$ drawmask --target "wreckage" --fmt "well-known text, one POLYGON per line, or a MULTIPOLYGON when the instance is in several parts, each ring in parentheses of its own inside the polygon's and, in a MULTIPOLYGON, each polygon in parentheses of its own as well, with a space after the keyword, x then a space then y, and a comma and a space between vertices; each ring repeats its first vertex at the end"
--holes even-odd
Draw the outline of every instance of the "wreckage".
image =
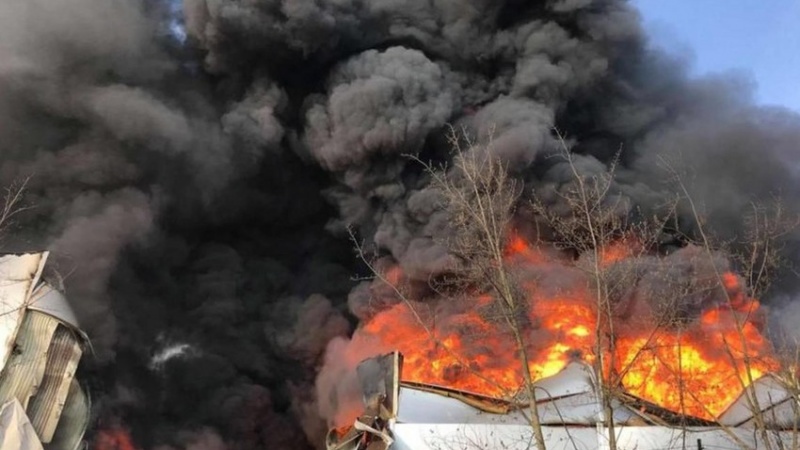
POLYGON ((76 378, 76 370, 88 340, 79 327, 75 316, 63 294, 53 285, 47 282, 44 275, 48 252, 0 255, 0 326, 0 361, 2 368, 0 375, 0 448, 27 450, 74 450, 82 447, 84 433, 89 423, 90 403, 89 397, 76 378))
MULTIPOLYGON (((330 430, 326 442, 328 450, 522 449, 536 448, 528 414, 531 406, 526 401, 508 401, 437 386, 402 381, 402 355, 395 353, 364 360, 357 369, 365 406, 364 411, 351 427, 330 430)), ((615 395, 611 407, 617 448, 621 450, 784 448, 800 438, 797 433, 800 408, 796 397, 774 376, 768 374, 757 380, 714 421, 681 415, 627 394, 615 395)), ((609 449, 608 421, 600 398, 597 378, 592 367, 581 361, 572 361, 556 374, 534 382, 539 420, 548 449, 609 449)))

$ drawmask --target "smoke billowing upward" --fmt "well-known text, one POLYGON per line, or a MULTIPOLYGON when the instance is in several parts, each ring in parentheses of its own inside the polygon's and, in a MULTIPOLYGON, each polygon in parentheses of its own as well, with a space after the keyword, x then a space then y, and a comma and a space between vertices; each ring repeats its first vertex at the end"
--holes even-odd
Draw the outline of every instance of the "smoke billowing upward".
POLYGON ((546 192, 570 181, 565 170, 546 156, 555 149, 554 126, 573 139, 581 171, 603 171, 622 148, 617 189, 631 204, 654 209, 665 199, 663 158, 692 174, 690 189, 717 231, 735 235, 748 202, 778 193, 790 199, 799 193, 795 162, 800 140, 800 118, 790 112, 753 106, 748 83, 734 77, 687 78, 684 64, 650 48, 637 12, 623 0, 489 1, 184 0, 181 9, 175 0, 8 0, 0 4, 0 183, 30 176, 26 201, 33 206, 4 242, 10 251, 47 247, 55 251, 68 293, 93 343, 97 359, 88 362, 98 420, 123 420, 144 449, 291 449, 319 447, 325 426, 313 385, 329 340, 349 333, 356 318, 368 315, 369 290, 351 280, 360 272, 345 231, 347 226, 411 277, 422 281, 446 268, 449 256, 435 241, 447 232, 447 222, 422 171, 406 155, 445 162, 449 149, 443 137, 448 124, 465 127, 476 136, 494 135, 493 149, 530 188, 546 192))

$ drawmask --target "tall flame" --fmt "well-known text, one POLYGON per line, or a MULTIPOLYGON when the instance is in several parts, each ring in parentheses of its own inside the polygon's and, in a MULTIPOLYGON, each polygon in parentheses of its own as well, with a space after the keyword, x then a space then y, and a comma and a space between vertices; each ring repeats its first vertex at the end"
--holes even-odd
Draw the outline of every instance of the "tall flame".
MULTIPOLYGON (((674 411, 701 418, 714 419, 755 379, 778 368, 771 346, 761 332, 759 302, 745 295, 739 276, 727 272, 719 274, 728 301, 707 307, 699 316, 678 326, 621 323, 615 330, 613 344, 602 336, 605 380, 611 380, 629 393, 674 411)), ((502 326, 490 295, 466 296, 464 299, 434 306, 423 303, 402 302, 377 314, 360 328, 352 338, 356 346, 400 350, 404 355, 403 376, 405 380, 446 386, 497 397, 511 396, 522 387, 521 365, 517 346, 507 327, 502 326)), ((531 375, 536 379, 556 374, 573 358, 580 358, 589 363, 597 362, 596 340, 606 332, 597 333, 598 314, 590 284, 578 279, 570 280, 560 289, 544 289, 533 275, 522 283, 529 301, 524 337, 531 375)), ((513 234, 507 246, 507 258, 530 267, 554 264, 542 250, 513 234)), ((601 265, 609 265, 632 257, 640 245, 636 239, 624 239, 599 252, 601 265)), ((390 281, 399 283, 403 275, 393 267, 390 281)), ((561 259, 556 264, 571 264, 561 259)))

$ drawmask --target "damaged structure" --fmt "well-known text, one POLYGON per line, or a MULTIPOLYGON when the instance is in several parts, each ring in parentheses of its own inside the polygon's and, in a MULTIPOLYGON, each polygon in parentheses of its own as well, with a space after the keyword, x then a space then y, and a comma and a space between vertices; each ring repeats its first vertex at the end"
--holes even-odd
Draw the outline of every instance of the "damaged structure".
POLYGON ((47 282, 44 275, 48 252, 0 255, 0 341, 0 361, 2 368, 0 375, 0 448, 27 450, 74 450, 83 447, 83 437, 90 419, 90 402, 89 397, 76 378, 77 366, 89 341, 79 327, 75 316, 63 294, 53 285, 47 282))
MULTIPOLYGON (((326 445, 328 450, 512 449, 517 450, 537 448, 528 414, 531 410, 528 402, 503 400, 431 385, 401 381, 402 355, 394 353, 365 360, 357 368, 365 405, 364 412, 350 428, 329 430, 326 445)), ((713 422, 679 414, 627 394, 616 395, 612 402, 613 420, 617 448, 621 450, 797 448, 790 443, 800 441, 797 431, 800 408, 797 397, 773 375, 766 375, 756 381, 713 422)), ((583 450, 609 448, 609 427, 593 367, 581 361, 569 362, 558 374, 534 382, 537 410, 547 449, 583 450)))

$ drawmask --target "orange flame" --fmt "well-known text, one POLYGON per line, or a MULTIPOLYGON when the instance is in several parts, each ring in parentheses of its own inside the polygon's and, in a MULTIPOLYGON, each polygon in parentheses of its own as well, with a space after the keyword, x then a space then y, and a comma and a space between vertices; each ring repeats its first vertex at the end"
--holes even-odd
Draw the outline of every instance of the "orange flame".
POLYGON ((96 434, 94 439, 92 448, 95 450, 139 450, 133 443, 133 441, 128 431, 119 425, 108 428, 99 430, 96 434))
MULTIPOLYGON (((778 367, 771 345, 763 335, 759 302, 747 296, 739 278, 734 273, 724 273, 721 280, 728 302, 705 309, 697 318, 678 327, 661 327, 627 323, 615 324, 615 341, 613 351, 604 343, 605 379, 616 380, 627 392, 671 410, 701 418, 714 419, 754 380, 778 367)), ((404 355, 403 380, 446 386, 497 397, 509 397, 522 387, 521 365, 516 342, 503 321, 502 312, 493 307, 492 296, 484 295, 473 298, 467 295, 457 301, 419 304, 400 303, 378 314, 356 331, 352 341, 357 347, 401 351, 404 355)), ((530 372, 535 379, 557 374, 572 358, 580 358, 589 363, 595 363, 598 315, 589 282, 576 277, 557 290, 544 285, 533 276, 523 282, 528 300, 527 319, 531 325, 524 332, 530 372)), ((509 263, 547 272, 548 266, 569 267, 570 261, 549 259, 543 251, 512 233, 505 251, 509 263)), ((626 238, 600 251, 602 265, 608 265, 642 253, 639 240, 626 238)))
POLYGON ((642 244, 636 237, 628 236, 624 236, 624 237, 611 243, 600 249, 599 253, 601 265, 609 265, 634 256, 639 251, 641 251, 642 244))
MULTIPOLYGON (((716 417, 751 383, 767 373, 778 369, 778 363, 773 354, 772 346, 762 334, 757 322, 759 303, 753 299, 735 299, 732 295, 730 304, 710 309, 702 313, 698 321, 681 332, 658 333, 646 343, 641 337, 621 339, 618 354, 622 355, 622 363, 631 367, 622 382, 628 391, 673 410, 698 417, 712 419, 716 417)), ((724 280, 736 279, 734 274, 725 274, 724 280)), ((726 287, 730 290, 732 286, 725 282, 726 287)))

